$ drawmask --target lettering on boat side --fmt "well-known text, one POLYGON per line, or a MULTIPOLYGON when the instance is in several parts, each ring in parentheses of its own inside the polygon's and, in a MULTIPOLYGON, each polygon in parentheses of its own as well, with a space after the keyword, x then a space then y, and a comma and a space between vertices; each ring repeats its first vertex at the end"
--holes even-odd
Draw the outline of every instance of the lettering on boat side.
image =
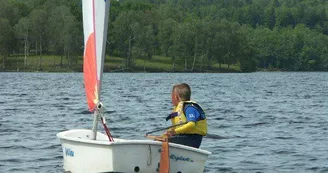
POLYGON ((65 155, 68 156, 74 157, 74 151, 69 148, 66 148, 65 146, 65 155))
POLYGON ((172 159, 176 161, 177 162, 178 161, 193 162, 195 162, 193 160, 187 157, 179 156, 177 156, 173 154, 171 154, 170 157, 170 159, 172 159))

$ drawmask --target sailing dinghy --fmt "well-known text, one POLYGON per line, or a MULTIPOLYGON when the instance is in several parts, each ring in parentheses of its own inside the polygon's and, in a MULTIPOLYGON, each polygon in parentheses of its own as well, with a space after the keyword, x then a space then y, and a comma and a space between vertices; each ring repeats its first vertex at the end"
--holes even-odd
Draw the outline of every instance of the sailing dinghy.
POLYGON ((86 96, 89 109, 94 114, 93 129, 75 129, 61 132, 56 135, 60 139, 63 153, 63 166, 65 171, 76 173, 116 172, 125 173, 132 173, 136 172, 145 173, 154 173, 159 172, 164 173, 203 173, 207 158, 211 153, 207 151, 173 143, 168 143, 166 139, 154 137, 158 140, 133 140, 114 138, 113 139, 105 123, 103 104, 100 101, 101 83, 106 43, 110 0, 82 0, 84 37, 84 80, 86 96), (104 126, 106 134, 97 132, 97 128, 99 119, 104 126))

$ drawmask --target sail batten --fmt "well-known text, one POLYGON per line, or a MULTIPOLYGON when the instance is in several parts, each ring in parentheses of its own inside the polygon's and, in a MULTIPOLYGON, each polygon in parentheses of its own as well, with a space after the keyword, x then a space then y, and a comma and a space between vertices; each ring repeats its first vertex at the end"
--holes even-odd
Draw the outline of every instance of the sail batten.
POLYGON ((83 62, 84 83, 88 106, 90 111, 94 111, 95 108, 98 102, 100 102, 101 85, 106 45, 108 23, 109 9, 109 0, 82 0, 83 20, 84 42, 84 64, 83 62))

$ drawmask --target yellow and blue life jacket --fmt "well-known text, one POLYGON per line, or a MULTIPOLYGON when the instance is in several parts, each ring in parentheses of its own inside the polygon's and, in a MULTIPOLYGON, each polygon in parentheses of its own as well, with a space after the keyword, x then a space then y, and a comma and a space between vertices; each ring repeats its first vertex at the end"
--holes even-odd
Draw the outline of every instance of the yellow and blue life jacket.
POLYGON ((190 106, 194 107, 199 113, 200 115, 196 122, 194 127, 192 130, 184 131, 183 134, 198 134, 204 136, 207 134, 207 124, 205 112, 203 110, 196 102, 190 101, 181 101, 173 110, 173 112, 166 118, 167 122, 170 118, 173 125, 175 125, 181 124, 181 126, 177 126, 176 128, 180 127, 187 123, 187 119, 185 113, 186 108, 190 106))

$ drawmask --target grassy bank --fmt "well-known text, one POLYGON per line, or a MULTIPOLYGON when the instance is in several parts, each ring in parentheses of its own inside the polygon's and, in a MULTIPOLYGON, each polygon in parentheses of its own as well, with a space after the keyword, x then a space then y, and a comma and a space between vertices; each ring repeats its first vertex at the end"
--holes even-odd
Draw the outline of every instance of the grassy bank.
MULTIPOLYGON (((125 59, 118 57, 110 57, 106 56, 104 67, 104 72, 211 72, 215 73, 220 72, 240 72, 240 69, 238 65, 231 65, 221 64, 221 68, 219 64, 211 64, 210 66, 196 62, 194 67, 192 70, 192 62, 188 62, 186 70, 185 67, 184 60, 177 60, 174 69, 173 66, 172 59, 169 57, 157 56, 153 56, 151 60, 141 59, 134 59, 132 62, 132 68, 125 68, 125 59)), ((83 68, 83 60, 81 56, 76 57, 72 57, 70 61, 65 57, 55 56, 49 55, 45 55, 40 58, 40 56, 28 56, 26 59, 26 66, 25 63, 25 56, 16 55, 15 56, 11 56, 6 59, 6 66, 5 70, 3 68, 3 60, 4 59, 0 58, 0 71, 7 71, 32 72, 40 71, 45 72, 82 72, 83 68)))

